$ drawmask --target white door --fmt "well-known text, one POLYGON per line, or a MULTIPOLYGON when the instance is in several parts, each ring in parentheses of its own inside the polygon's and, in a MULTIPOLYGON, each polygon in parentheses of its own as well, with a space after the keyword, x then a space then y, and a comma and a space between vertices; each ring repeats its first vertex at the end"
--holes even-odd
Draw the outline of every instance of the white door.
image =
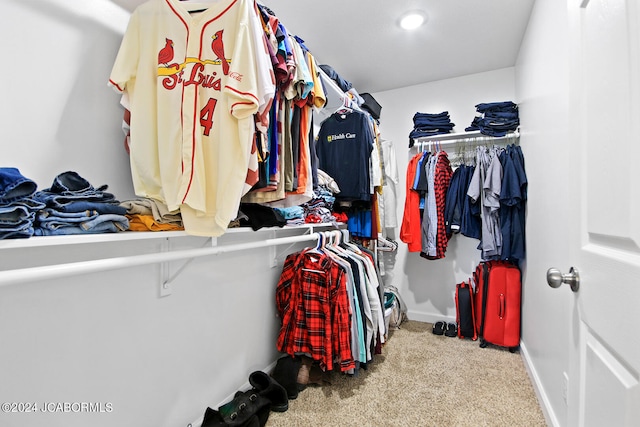
MULTIPOLYGON (((640 92, 640 8, 637 0, 568 0, 572 39, 571 44, 571 105, 572 111, 571 134, 574 159, 568 160, 578 176, 574 182, 575 200, 569 200, 564 208, 575 211, 575 218, 572 260, 580 275, 580 288, 575 294, 572 316, 572 355, 568 394, 569 426, 640 426, 640 92)), ((558 291, 571 292, 564 285, 558 291)))

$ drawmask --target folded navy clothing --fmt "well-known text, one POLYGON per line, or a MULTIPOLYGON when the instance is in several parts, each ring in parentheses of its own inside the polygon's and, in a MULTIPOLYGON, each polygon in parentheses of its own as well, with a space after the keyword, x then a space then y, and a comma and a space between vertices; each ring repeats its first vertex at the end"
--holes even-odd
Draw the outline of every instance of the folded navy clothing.
POLYGON ((476 116, 472 121, 472 123, 466 129, 465 127, 465 131, 469 132, 470 131, 475 131, 480 129, 479 124, 480 126, 480 121, 482 118, 478 116, 476 116))
POLYGON ((416 113, 413 118, 414 126, 415 127, 423 125, 438 124, 447 124, 451 123, 448 113, 435 115, 431 114, 423 113, 416 113))
POLYGON ((414 139, 422 137, 426 137, 434 135, 450 133, 450 129, 444 128, 434 128, 436 129, 424 130, 415 130, 411 131, 410 136, 410 137, 414 139))
POLYGON ((502 137, 506 135, 506 134, 510 132, 515 131, 515 127, 514 129, 496 129, 489 127, 482 127, 481 129, 480 127, 480 132, 484 135, 495 137, 502 137))
POLYGON ((415 131, 416 130, 424 130, 441 129, 445 129, 452 130, 455 125, 456 124, 448 122, 446 123, 427 123, 414 126, 415 131))
POLYGON ((409 148, 413 147, 414 143, 417 138, 449 133, 453 130, 455 124, 450 121, 450 117, 448 111, 444 111, 439 113, 424 113, 416 112, 413 117, 414 127, 409 136, 409 148))
POLYGON ((486 119, 488 118, 502 120, 517 119, 519 118, 519 114, 517 110, 513 111, 488 111, 484 113, 484 118, 486 119))
POLYGON ((519 125, 519 119, 513 120, 505 120, 501 121, 493 119, 484 119, 480 122, 479 127, 487 127, 497 129, 511 129, 515 130, 519 125))
POLYGON ((487 111, 512 111, 518 109, 517 105, 511 101, 501 101, 503 102, 480 103, 476 105, 476 111, 483 113, 487 111))
POLYGON ((416 112, 414 115, 413 119, 414 123, 419 119, 427 118, 432 119, 445 118, 449 119, 449 115, 448 111, 444 111, 440 113, 424 113, 416 112))
POLYGON ((520 123, 519 120, 518 105, 510 101, 502 101, 504 102, 481 103, 476 105, 476 111, 482 114, 475 117, 470 125, 464 131, 472 131, 479 130, 482 134, 495 137, 499 137, 504 136, 508 133, 517 130, 520 123))

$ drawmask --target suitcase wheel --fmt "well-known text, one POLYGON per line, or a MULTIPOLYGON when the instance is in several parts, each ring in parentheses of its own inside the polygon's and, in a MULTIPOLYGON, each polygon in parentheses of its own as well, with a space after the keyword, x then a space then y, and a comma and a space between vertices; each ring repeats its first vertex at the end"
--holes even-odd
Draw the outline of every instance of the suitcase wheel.
POLYGON ((484 339, 480 339, 480 342, 479 347, 481 348, 485 348, 487 347, 487 343, 484 339))

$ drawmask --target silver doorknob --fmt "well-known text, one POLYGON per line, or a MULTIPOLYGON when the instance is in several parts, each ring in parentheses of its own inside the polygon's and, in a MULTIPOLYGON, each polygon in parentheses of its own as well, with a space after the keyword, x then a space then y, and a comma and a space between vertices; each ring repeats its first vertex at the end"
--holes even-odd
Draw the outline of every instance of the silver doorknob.
POLYGON ((547 281, 549 285, 553 288, 558 288, 563 283, 569 284, 573 292, 577 292, 579 289, 580 280, 578 270, 571 266, 569 274, 562 274, 561 271, 556 268, 550 268, 547 272, 547 281))

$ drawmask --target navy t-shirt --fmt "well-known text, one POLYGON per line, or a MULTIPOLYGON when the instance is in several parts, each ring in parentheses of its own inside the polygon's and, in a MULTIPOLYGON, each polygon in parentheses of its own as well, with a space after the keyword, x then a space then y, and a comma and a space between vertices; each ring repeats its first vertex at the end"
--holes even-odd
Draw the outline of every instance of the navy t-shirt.
POLYGON ((318 167, 332 177, 340 187, 340 193, 336 194, 336 200, 357 200, 370 201, 370 184, 369 163, 374 141, 368 116, 361 112, 353 111, 348 113, 334 113, 322 123, 318 136, 316 151, 318 159, 318 167))

